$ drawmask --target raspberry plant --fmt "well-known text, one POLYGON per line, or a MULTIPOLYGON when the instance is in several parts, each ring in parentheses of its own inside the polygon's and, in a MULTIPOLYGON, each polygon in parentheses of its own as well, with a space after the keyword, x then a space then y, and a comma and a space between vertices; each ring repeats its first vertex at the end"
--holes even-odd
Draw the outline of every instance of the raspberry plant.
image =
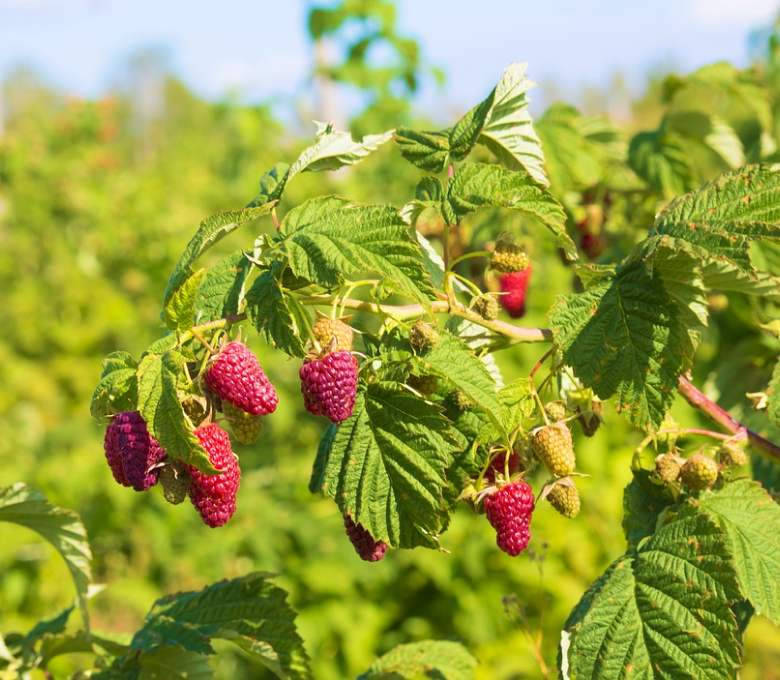
MULTIPOLYGON (((245 370, 217 370, 220 346, 235 347, 240 329, 254 331, 284 359, 300 363, 301 408, 331 419, 315 452, 309 489, 337 503, 349 539, 371 569, 389 568, 391 551, 417 548, 446 549, 447 526, 458 505, 467 504, 497 530, 497 546, 515 560, 533 543, 532 513, 560 511, 574 522, 587 521, 588 497, 575 489, 573 419, 591 435, 617 411, 646 436, 637 450, 624 498, 626 550, 586 592, 563 626, 558 666, 563 678, 670 677, 734 678, 741 663, 744 631, 755 612, 780 623, 780 593, 774 576, 780 566, 780 510, 765 488, 707 457, 707 485, 681 483, 676 468, 704 453, 688 445, 692 436, 780 461, 780 449, 721 410, 688 379, 716 291, 778 297, 778 282, 752 263, 763 242, 780 241, 780 166, 770 161, 743 165, 719 136, 703 135, 731 168, 710 182, 695 182, 693 172, 672 173, 684 162, 679 151, 691 125, 672 115, 665 129, 635 136, 627 157, 636 182, 618 200, 645 231, 635 242, 616 247, 617 261, 583 263, 571 235, 586 229, 579 242, 586 258, 596 260, 614 234, 608 229, 617 207, 597 180, 597 194, 571 199, 576 154, 614 162, 616 136, 609 126, 587 130, 572 110, 556 106, 535 125, 529 114, 525 68, 512 64, 486 99, 445 130, 397 129, 358 140, 322 124, 314 143, 290 164, 278 163, 260 180, 261 191, 245 208, 215 215, 202 223, 174 268, 163 297, 162 318, 168 330, 137 359, 119 350, 107 356, 91 405, 92 415, 110 430, 119 414, 135 413, 163 452, 143 473, 160 469, 167 497, 178 502, 187 493, 208 525, 227 532, 241 509, 238 466, 219 422, 228 416, 221 401, 236 393, 245 370), (328 171, 355 164, 390 141, 402 158, 422 172, 405 205, 361 204, 328 194, 286 206, 285 189, 302 172, 328 171), (522 316, 533 279, 534 242, 554 245, 578 277, 578 292, 560 291, 549 314, 549 328, 522 328, 473 301, 497 298, 512 319, 522 316), (541 345, 537 364, 528 375, 505 375, 494 356, 520 343, 541 345), (720 426, 711 431, 670 422, 669 411, 677 393, 720 426), (210 263, 207 252, 239 228, 250 232, 243 248, 210 263), (487 244, 471 226, 483 215, 500 216, 487 244), (427 239, 417 229, 423 219, 438 224, 437 238, 427 239), (495 269, 497 243, 516 260, 495 269), (344 319, 355 331, 350 350, 342 343, 344 319), (218 431, 220 444, 206 446, 202 433, 218 431), (545 403, 559 403, 552 423, 545 403), (563 153, 574 138, 574 154, 563 153)), ((279 677, 311 677, 284 595, 259 574, 159 601, 130 647, 107 647, 101 677, 135 677, 161 653, 175 664, 212 654, 209 638, 222 633, 261 658, 279 677), (207 603, 231 604, 240 592, 251 605, 217 631, 207 603), (269 597, 285 621, 271 642, 260 635, 269 597)), ((473 659, 457 644, 431 643, 392 651, 363 677, 436 668, 442 678, 464 678, 473 673, 473 659)), ((13 647, 25 659, 45 659, 35 630, 13 647)), ((779 423, 778 372, 765 394, 769 418, 779 423)), ((114 432, 106 438, 106 454, 117 482, 120 451, 114 432)), ((271 419, 277 402, 250 411, 248 402, 230 397, 231 404, 271 419)), ((274 363, 260 368, 242 348, 253 373, 274 382, 274 363)), ((83 611, 88 571, 75 571, 83 611)), ((11 488, 9 507, 27 492, 11 488)))

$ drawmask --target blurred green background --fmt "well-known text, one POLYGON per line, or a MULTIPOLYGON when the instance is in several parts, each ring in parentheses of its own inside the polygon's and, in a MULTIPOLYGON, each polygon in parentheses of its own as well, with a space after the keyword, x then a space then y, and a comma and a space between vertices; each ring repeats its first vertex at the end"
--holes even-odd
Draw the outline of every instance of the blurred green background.
MULTIPOLYGON (((236 446, 243 472, 236 516, 224 528, 208 530, 188 504, 170 507, 155 489, 143 495, 115 485, 102 453, 103 429, 89 417, 89 401, 106 354, 120 348, 137 356, 163 332, 158 313, 169 274, 199 221, 220 210, 242 208, 256 192, 259 178, 278 161, 291 162, 311 140, 309 133, 275 120, 268 107, 202 101, 147 54, 129 64, 130 84, 93 102, 66 97, 28 71, 16 72, 2 83, 5 128, 0 139, 0 443, 0 487, 21 481, 44 492, 52 503, 78 511, 87 527, 94 556, 95 581, 108 586, 90 602, 94 629, 125 639, 137 629, 153 601, 168 592, 191 589, 256 570, 276 572, 300 615, 298 623, 318 680, 356 677, 377 656, 399 643, 431 638, 460 640, 479 658, 479 679, 556 678, 555 660, 562 622, 590 582, 623 550, 622 491, 630 479, 631 455, 641 439, 608 405, 605 426, 590 440, 574 429, 584 503, 577 520, 567 521, 544 505, 535 512, 530 551, 514 560, 497 550, 489 523, 462 508, 441 541, 448 553, 391 550, 380 564, 361 563, 346 538, 337 506, 307 492, 310 468, 325 422, 305 414, 297 380, 298 365, 250 333, 250 343, 279 391, 280 405, 255 446, 236 446), (149 72, 160 86, 161 100, 152 114, 144 104, 149 72)), ((615 154, 592 171, 560 178, 556 195, 568 197, 574 237, 587 190, 613 191, 612 215, 603 226, 604 261, 615 260, 651 227, 654 211, 663 203, 664 189, 638 177, 625 162, 628 144, 638 130, 654 130, 673 112, 697 106, 715 107, 738 134, 747 157, 773 158, 771 149, 752 151, 760 141, 780 139, 780 87, 776 41, 772 41, 749 81, 766 105, 761 115, 726 98, 676 97, 682 77, 655 77, 633 105, 633 118, 616 136, 615 154)), ((775 436, 760 414, 751 411, 744 393, 763 389, 778 352, 778 341, 760 327, 776 317, 774 306, 760 300, 720 296, 712 300, 712 323, 700 351, 695 381, 754 427, 775 436)), ((64 563, 29 531, 0 525, 0 631, 28 630, 37 620, 69 604, 74 595, 64 563)), ((280 213, 315 194, 336 192, 357 200, 401 204, 410 199, 419 175, 389 146, 348 172, 299 176, 288 188, 280 213)), ((426 126, 410 109, 418 64, 409 43, 399 37, 399 67, 376 89, 369 68, 357 58, 342 69, 320 70, 323 84, 346 81, 368 91, 367 104, 352 124, 356 133, 379 132, 402 123, 426 126), (404 80, 406 91, 390 86, 404 80)), ((523 325, 543 327, 555 294, 571 292, 575 280, 542 230, 527 229, 535 271, 523 325)), ((773 626, 758 618, 748 630, 744 680, 780 678, 780 640, 773 626)), ((498 359, 507 380, 527 374, 548 347, 527 345, 504 351, 498 359)), ((239 653, 227 648, 216 659, 220 678, 271 677, 239 653)), ((693 155, 694 185, 724 169, 720 161, 704 151, 693 155)), ((758 250, 758 262, 777 273, 778 249, 758 250)), ((240 231, 229 238, 225 248, 249 244, 256 234, 240 231)), ((683 421, 704 424, 680 402, 673 412, 683 421)), ((488 213, 463 229, 477 235, 482 220, 505 219, 488 213)), ((758 463, 757 471, 772 483, 773 467, 758 463)))

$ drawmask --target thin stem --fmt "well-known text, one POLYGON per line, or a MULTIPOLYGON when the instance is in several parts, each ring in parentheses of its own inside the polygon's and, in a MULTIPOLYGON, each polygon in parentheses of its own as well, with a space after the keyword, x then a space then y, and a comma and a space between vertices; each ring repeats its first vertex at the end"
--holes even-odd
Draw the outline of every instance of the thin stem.
POLYGON ((461 262, 471 258, 482 257, 486 257, 490 256, 490 251, 473 251, 462 255, 457 258, 451 263, 451 267, 455 268, 454 267, 461 262))
POLYGON ((468 279, 459 275, 453 271, 449 273, 454 277, 461 281, 466 285, 478 296, 482 295, 482 291, 472 282, 468 279))
POLYGON ((741 431, 746 431, 749 444, 762 455, 780 463, 780 447, 753 431, 747 428, 697 389, 684 377, 680 376, 678 380, 680 392, 690 405, 701 411, 720 426, 732 434, 737 434, 741 431))

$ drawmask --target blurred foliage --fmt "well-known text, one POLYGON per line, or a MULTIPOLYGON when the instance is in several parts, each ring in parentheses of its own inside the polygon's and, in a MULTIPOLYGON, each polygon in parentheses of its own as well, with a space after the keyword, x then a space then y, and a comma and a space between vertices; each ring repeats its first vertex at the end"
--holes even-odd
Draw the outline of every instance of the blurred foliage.
MULTIPOLYGON (((265 107, 201 101, 173 76, 147 67, 135 85, 93 102, 66 98, 22 72, 3 83, 7 125, 0 143, 0 361, 0 486, 20 481, 43 491, 54 504, 79 511, 90 535, 96 580, 110 586, 90 603, 94 630, 125 639, 159 596, 259 570, 280 573, 278 583, 288 590, 318 680, 353 677, 395 644, 429 638, 462 640, 479 659, 478 678, 502 679, 552 677, 562 623, 587 586, 626 546, 620 529, 623 487, 629 482, 632 453, 641 438, 612 409, 604 413, 606 423, 591 440, 574 427, 582 483, 583 511, 571 522, 544 505, 536 510, 529 553, 513 560, 497 550, 489 523, 461 508, 443 542, 448 553, 392 550, 379 565, 362 563, 347 540, 336 506, 308 493, 307 480, 324 422, 305 415, 297 381, 298 366, 252 337, 250 342, 279 391, 280 406, 256 445, 237 448, 243 473, 236 517, 224 529, 208 530, 190 508, 169 506, 159 493, 136 494, 115 484, 102 454, 102 432, 89 417, 88 406, 104 354, 120 348, 136 355, 163 331, 158 311, 168 276, 199 221, 220 210, 243 207, 256 191, 259 178, 278 161, 292 162, 307 141, 290 138, 265 107)), ((651 164, 630 156, 639 143, 597 117, 584 117, 569 107, 554 107, 539 120, 539 136, 552 148, 555 134, 575 135, 576 145, 554 147, 581 157, 577 173, 550 173, 554 189, 570 213, 570 231, 588 260, 617 262, 648 229, 667 192, 666 146, 655 144, 651 164)), ((722 64, 654 84, 664 98, 640 101, 641 117, 657 126, 645 135, 671 135, 686 162, 685 181, 702 182, 722 170, 737 142, 746 160, 775 159, 780 127, 780 49, 774 36, 766 60, 744 73, 722 64), (699 114, 718 120, 722 134, 716 148, 685 134, 684 117, 699 114)), ((391 128, 412 114, 401 103, 414 91, 421 64, 416 44, 395 34, 393 4, 377 0, 312 11, 310 29, 314 39, 335 33, 352 20, 362 28, 341 66, 318 66, 323 75, 370 91, 370 105, 354 125, 361 134, 391 128), (373 69, 365 55, 374 41, 387 40, 401 59, 391 69, 373 69)), ((695 380, 749 425, 780 441, 780 435, 743 395, 765 389, 780 343, 761 326, 778 317, 774 303, 734 294, 711 299, 712 320, 699 351, 695 380)), ((73 599, 65 567, 26 530, 2 528, 4 549, 0 554, 0 619, 4 630, 25 629, 73 599)), ((552 241, 513 216, 485 211, 466 220, 457 238, 466 243, 489 242, 508 226, 523 235, 535 268, 524 325, 544 327, 555 295, 578 286, 552 241)), ((330 189, 355 200, 405 203, 420 175, 389 148, 378 151, 355 171, 303 176, 287 191, 281 211, 330 189)), ((744 679, 766 678, 780 663, 777 631, 760 619, 748 629, 744 679)), ((507 379, 528 374, 547 348, 521 344, 497 356, 507 379)), ((271 677, 241 654, 227 651, 218 657, 218 678, 271 677)), ((763 244, 754 255, 769 270, 780 274, 780 249, 763 244)), ((777 478, 776 465, 758 464, 757 472, 777 478)), ((679 399, 672 414, 692 416, 679 399)), ((436 238, 441 226, 433 222, 425 233, 436 238)), ((483 277, 463 264, 461 274, 483 277)))

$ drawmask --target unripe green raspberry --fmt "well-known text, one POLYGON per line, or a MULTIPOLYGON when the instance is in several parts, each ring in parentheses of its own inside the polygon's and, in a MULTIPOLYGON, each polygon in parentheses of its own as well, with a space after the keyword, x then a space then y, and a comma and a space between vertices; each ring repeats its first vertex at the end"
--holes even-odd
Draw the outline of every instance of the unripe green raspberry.
POLYGON ((694 454, 687 459, 681 468, 681 477, 683 482, 693 491, 700 491, 712 488, 717 480, 719 469, 718 464, 712 459, 706 456, 699 454, 694 454))
POLYGON ((455 390, 452 394, 452 398, 453 402, 458 409, 463 411, 471 408, 475 406, 475 402, 468 397, 465 393, 459 390, 455 390))
POLYGON ((246 412, 227 401, 222 401, 222 409, 237 441, 246 445, 254 443, 258 438, 262 430, 264 416, 260 415, 253 415, 246 412))
POLYGON ((659 455, 656 459, 655 476, 665 484, 669 485, 677 483, 680 477, 681 467, 680 459, 674 453, 669 452, 659 455))
POLYGON ((718 460, 722 468, 741 467, 747 465, 749 461, 747 454, 739 445, 732 442, 724 442, 718 452, 718 460))
POLYGON ((524 270, 528 267, 529 261, 528 255, 517 245, 508 241, 499 240, 496 245, 490 259, 490 268, 504 274, 512 273, 524 270))
POLYGON ((533 449, 539 459, 553 476, 566 477, 574 471, 576 462, 571 431, 563 424, 557 423, 552 425, 538 428, 533 435, 532 444, 533 449))
POLYGON ((406 383, 408 385, 424 396, 430 396, 435 393, 438 388, 438 378, 434 375, 428 374, 419 376, 411 375, 407 378, 406 383))
POLYGON ((343 319, 335 319, 327 317, 322 317, 313 324, 312 329, 315 338, 321 347, 331 352, 344 351, 351 351, 353 344, 353 330, 343 319))
POLYGON ((476 313, 480 315, 484 319, 490 321, 495 320, 499 314, 499 304, 497 299, 490 295, 482 295, 474 299, 472 307, 476 313))
POLYGON ((573 482, 569 484, 556 483, 547 495, 546 499, 558 513, 567 518, 571 519, 575 517, 579 514, 581 506, 581 500, 577 489, 573 482))
POLYGON ((159 482, 162 488, 164 497, 168 502, 174 505, 179 504, 185 500, 191 484, 191 475, 177 462, 173 463, 167 464, 160 469, 159 482))
POLYGON ((430 349, 436 345, 440 339, 438 334, 431 324, 419 320, 411 327, 409 339, 412 347, 419 351, 424 351, 430 349))
POLYGON ((559 401, 554 401, 545 405, 545 412, 549 420, 554 423, 564 419, 566 415, 566 408, 563 402, 559 401))

